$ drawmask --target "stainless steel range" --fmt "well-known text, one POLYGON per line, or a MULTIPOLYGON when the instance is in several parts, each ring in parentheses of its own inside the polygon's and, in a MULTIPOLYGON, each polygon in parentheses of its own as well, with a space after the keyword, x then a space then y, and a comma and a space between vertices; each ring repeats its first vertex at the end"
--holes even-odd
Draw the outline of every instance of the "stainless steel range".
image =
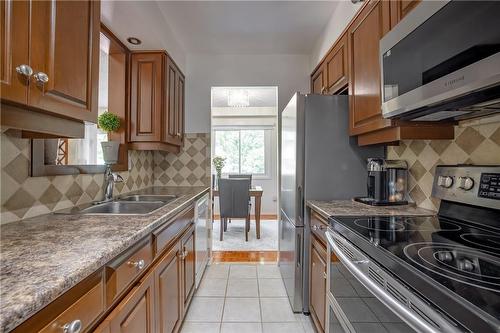
POLYGON ((419 217, 395 216, 368 216, 330 217, 330 226, 326 234, 329 242, 328 296, 327 325, 330 332, 500 332, 500 166, 437 166, 433 188, 433 196, 442 200, 437 216, 419 217))

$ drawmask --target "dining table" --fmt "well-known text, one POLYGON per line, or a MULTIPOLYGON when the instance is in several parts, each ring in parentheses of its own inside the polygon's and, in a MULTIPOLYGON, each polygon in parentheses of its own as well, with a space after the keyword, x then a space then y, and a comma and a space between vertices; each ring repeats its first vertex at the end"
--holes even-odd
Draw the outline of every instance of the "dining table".
MULTIPOLYGON (((249 191, 250 197, 254 199, 255 204, 254 211, 256 226, 256 235, 257 239, 260 239, 260 230, 261 208, 261 199, 263 194, 263 190, 261 186, 252 186, 249 191)), ((214 199, 219 196, 219 192, 218 188, 212 188, 212 219, 213 221, 215 216, 214 211, 214 199)))

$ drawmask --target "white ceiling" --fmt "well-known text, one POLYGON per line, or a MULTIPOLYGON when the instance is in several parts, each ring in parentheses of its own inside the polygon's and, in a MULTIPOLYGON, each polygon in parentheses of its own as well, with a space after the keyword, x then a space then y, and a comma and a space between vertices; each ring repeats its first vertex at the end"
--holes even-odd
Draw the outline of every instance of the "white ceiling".
POLYGON ((103 1, 102 14, 105 24, 122 39, 132 35, 144 41, 140 48, 164 48, 174 38, 186 53, 239 54, 309 54, 315 42, 320 35, 336 6, 336 1, 133 1, 115 2, 103 1), (167 29, 170 33, 164 33, 167 29))

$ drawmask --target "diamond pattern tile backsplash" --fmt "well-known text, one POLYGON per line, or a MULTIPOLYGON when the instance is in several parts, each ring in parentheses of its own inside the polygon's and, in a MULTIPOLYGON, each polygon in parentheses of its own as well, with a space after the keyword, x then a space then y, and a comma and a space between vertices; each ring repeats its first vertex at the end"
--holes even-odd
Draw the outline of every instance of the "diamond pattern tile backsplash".
MULTIPOLYGON (((1 132, 1 223, 7 223, 35 216, 101 199, 103 195, 103 187, 104 179, 103 174, 66 175, 43 177, 30 177, 30 140, 11 136, 1 132)), ((153 171, 154 167, 153 152, 149 151, 129 151, 129 171, 119 172, 125 182, 115 184, 115 195, 129 192, 152 186, 154 182, 153 171)))
POLYGON ((210 133, 192 133, 185 136, 184 146, 181 150, 179 154, 174 154, 158 151, 154 151, 154 184, 157 186, 210 186, 210 168, 211 170, 210 156, 211 152, 210 147, 210 133))
MULTIPOLYGON (((103 198, 103 187, 104 179, 103 174, 64 175, 47 177, 30 177, 30 140, 11 136, 2 131, 1 136, 1 212, 0 223, 7 223, 94 201, 103 198)), ((114 194, 118 195, 152 186, 208 186, 210 177, 210 134, 186 134, 184 147, 179 154, 166 153, 155 151, 129 151, 129 171, 119 172, 125 182, 115 184, 114 194)))
POLYGON ((500 122, 469 126, 455 126, 455 140, 414 140, 402 141, 399 146, 388 147, 387 154, 388 159, 403 159, 407 161, 409 166, 409 183, 408 187, 410 198, 420 207, 437 211, 439 207, 439 200, 431 197, 435 166, 441 164, 473 164, 500 165, 500 122))

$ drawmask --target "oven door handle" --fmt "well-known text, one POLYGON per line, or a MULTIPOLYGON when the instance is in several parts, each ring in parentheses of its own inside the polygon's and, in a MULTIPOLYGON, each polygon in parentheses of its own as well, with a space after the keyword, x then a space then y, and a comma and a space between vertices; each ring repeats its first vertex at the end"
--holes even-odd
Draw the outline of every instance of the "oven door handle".
POLYGON ((448 323, 443 320, 439 322, 443 330, 441 330, 433 326, 403 305, 377 284, 362 271, 359 266, 368 264, 370 260, 360 260, 352 261, 340 248, 336 243, 330 232, 326 232, 326 236, 330 245, 338 258, 346 267, 353 276, 361 283, 384 304, 394 312, 410 326, 418 332, 434 333, 447 332, 459 332, 457 328, 448 323))

